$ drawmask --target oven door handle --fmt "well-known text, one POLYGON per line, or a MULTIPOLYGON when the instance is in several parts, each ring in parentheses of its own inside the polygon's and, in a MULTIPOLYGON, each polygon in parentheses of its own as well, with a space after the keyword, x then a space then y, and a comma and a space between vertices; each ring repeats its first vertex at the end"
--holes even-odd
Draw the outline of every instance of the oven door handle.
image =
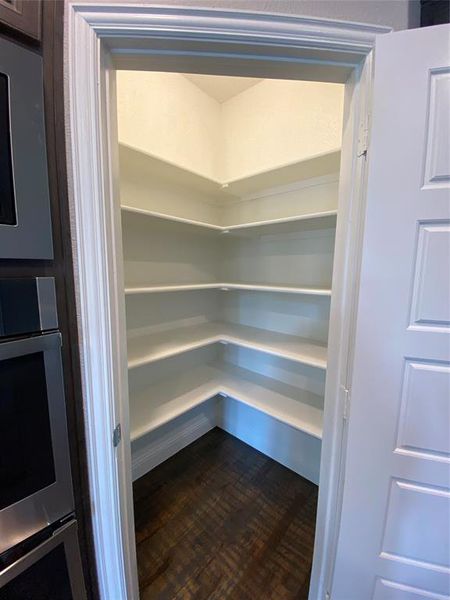
POLYGON ((86 600, 86 593, 84 583, 77 533, 77 523, 75 519, 55 530, 49 538, 0 572, 0 589, 13 580, 48 554, 59 545, 63 543, 67 565, 67 569, 70 581, 73 600, 86 600))
POLYGON ((0 342, 0 360, 5 360, 48 350, 61 347, 62 343, 61 335, 58 331, 54 333, 46 334, 0 342))

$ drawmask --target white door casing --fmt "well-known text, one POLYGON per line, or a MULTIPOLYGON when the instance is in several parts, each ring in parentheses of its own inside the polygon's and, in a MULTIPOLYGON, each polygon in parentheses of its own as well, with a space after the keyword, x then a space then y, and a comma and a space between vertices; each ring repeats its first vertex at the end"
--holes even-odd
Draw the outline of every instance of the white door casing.
POLYGON ((342 513, 331 593, 331 600, 442 600, 450 598, 450 153, 450 26, 442 25, 425 29, 405 31, 378 37, 375 52, 375 73, 371 139, 369 147, 367 206, 350 396, 351 401, 342 513))
POLYGON ((348 351, 353 329, 353 308, 358 278, 365 182, 363 159, 357 158, 358 131, 365 130, 370 99, 372 52, 376 35, 389 32, 385 27, 308 18, 244 12, 156 6, 149 0, 136 3, 131 0, 67 0, 65 8, 65 92, 68 171, 85 421, 95 552, 100 597, 109 600, 138 598, 132 495, 129 468, 130 461, 125 348, 120 341, 124 318, 121 255, 116 242, 120 239, 120 213, 113 183, 117 173, 114 157, 114 110, 108 88, 115 76, 111 68, 161 70, 308 79, 347 83, 348 108, 345 119, 339 196, 340 210, 333 277, 332 320, 324 417, 328 440, 322 447, 322 480, 318 509, 318 522, 311 587, 311 598, 323 598, 325 581, 334 555, 334 541, 340 503, 340 474, 344 404, 341 393, 343 380, 348 374, 348 351), (113 430, 119 422, 122 426, 122 441, 116 448, 113 444, 113 430))

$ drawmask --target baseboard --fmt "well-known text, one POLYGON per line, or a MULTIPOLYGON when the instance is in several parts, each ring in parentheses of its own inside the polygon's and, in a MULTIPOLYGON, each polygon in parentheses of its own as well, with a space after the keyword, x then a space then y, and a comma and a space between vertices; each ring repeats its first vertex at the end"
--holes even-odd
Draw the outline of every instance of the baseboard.
POLYGON ((217 425, 217 399, 213 398, 191 410, 133 443, 132 444, 132 476, 134 481, 148 472, 212 429, 217 425))

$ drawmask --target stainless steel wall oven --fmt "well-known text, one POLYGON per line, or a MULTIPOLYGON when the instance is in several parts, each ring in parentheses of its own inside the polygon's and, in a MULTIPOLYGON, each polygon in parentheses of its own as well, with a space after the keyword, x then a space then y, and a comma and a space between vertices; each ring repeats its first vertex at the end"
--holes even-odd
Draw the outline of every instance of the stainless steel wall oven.
POLYGON ((37 54, 0 37, 0 258, 29 259, 52 259, 53 255, 45 131, 44 124, 42 71, 42 58, 37 54))
POLYGON ((45 547, 53 558, 54 567, 61 577, 62 593, 54 598, 83 598, 83 585, 78 595, 69 594, 71 577, 80 579, 79 559, 67 562, 78 550, 58 550, 50 540, 61 535, 67 545, 67 525, 74 524, 72 531, 76 530, 66 418, 65 398, 61 357, 61 336, 58 330, 54 278, 0 279, 0 598, 28 598, 40 596, 13 595, 11 590, 22 589, 17 582, 11 582, 12 572, 28 572, 20 580, 26 581, 37 569, 29 571, 35 559, 40 561, 41 568, 48 569, 45 547), (29 545, 32 539, 37 539, 38 546, 29 545), (64 558, 64 568, 56 565, 64 558), (63 582, 67 570, 68 580, 63 582))
POLYGON ((77 538, 77 523, 73 519, 56 530, 43 541, 30 549, 19 558, 15 560, 2 569, 0 560, 0 599, 5 600, 85 600, 86 596, 84 586, 80 556, 77 538))
POLYGON ((10 341, 0 344, 0 538, 0 553, 71 512, 74 508, 69 457, 60 351, 61 337, 59 332, 40 336, 10 341))

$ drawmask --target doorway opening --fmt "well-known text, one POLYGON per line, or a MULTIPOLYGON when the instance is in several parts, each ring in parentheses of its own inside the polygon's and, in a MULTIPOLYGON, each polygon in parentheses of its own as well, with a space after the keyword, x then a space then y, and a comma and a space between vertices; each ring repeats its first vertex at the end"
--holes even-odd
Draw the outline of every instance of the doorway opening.
POLYGON ((138 598, 132 492, 127 361, 120 201, 117 197, 119 174, 117 157, 116 70, 159 71, 326 81, 345 84, 345 96, 339 190, 339 218, 337 219, 329 329, 317 522, 310 594, 313 598, 327 595, 331 581, 339 526, 348 411, 348 390, 352 367, 352 352, 365 207, 366 173, 365 153, 371 102, 373 52, 376 36, 390 31, 383 27, 299 17, 213 10, 127 5, 106 2, 94 8, 70 2, 67 12, 67 82, 66 107, 68 118, 69 177, 72 207, 74 259, 89 473, 97 570, 101 597, 138 598))
POLYGON ((336 231, 339 215, 339 177, 344 109, 344 83, 186 73, 124 70, 117 72, 117 98, 120 198, 126 326, 128 369, 128 398, 140 597, 172 597, 192 591, 206 598, 213 587, 218 597, 240 598, 257 589, 257 598, 307 598, 313 554, 315 518, 319 479, 336 231))

